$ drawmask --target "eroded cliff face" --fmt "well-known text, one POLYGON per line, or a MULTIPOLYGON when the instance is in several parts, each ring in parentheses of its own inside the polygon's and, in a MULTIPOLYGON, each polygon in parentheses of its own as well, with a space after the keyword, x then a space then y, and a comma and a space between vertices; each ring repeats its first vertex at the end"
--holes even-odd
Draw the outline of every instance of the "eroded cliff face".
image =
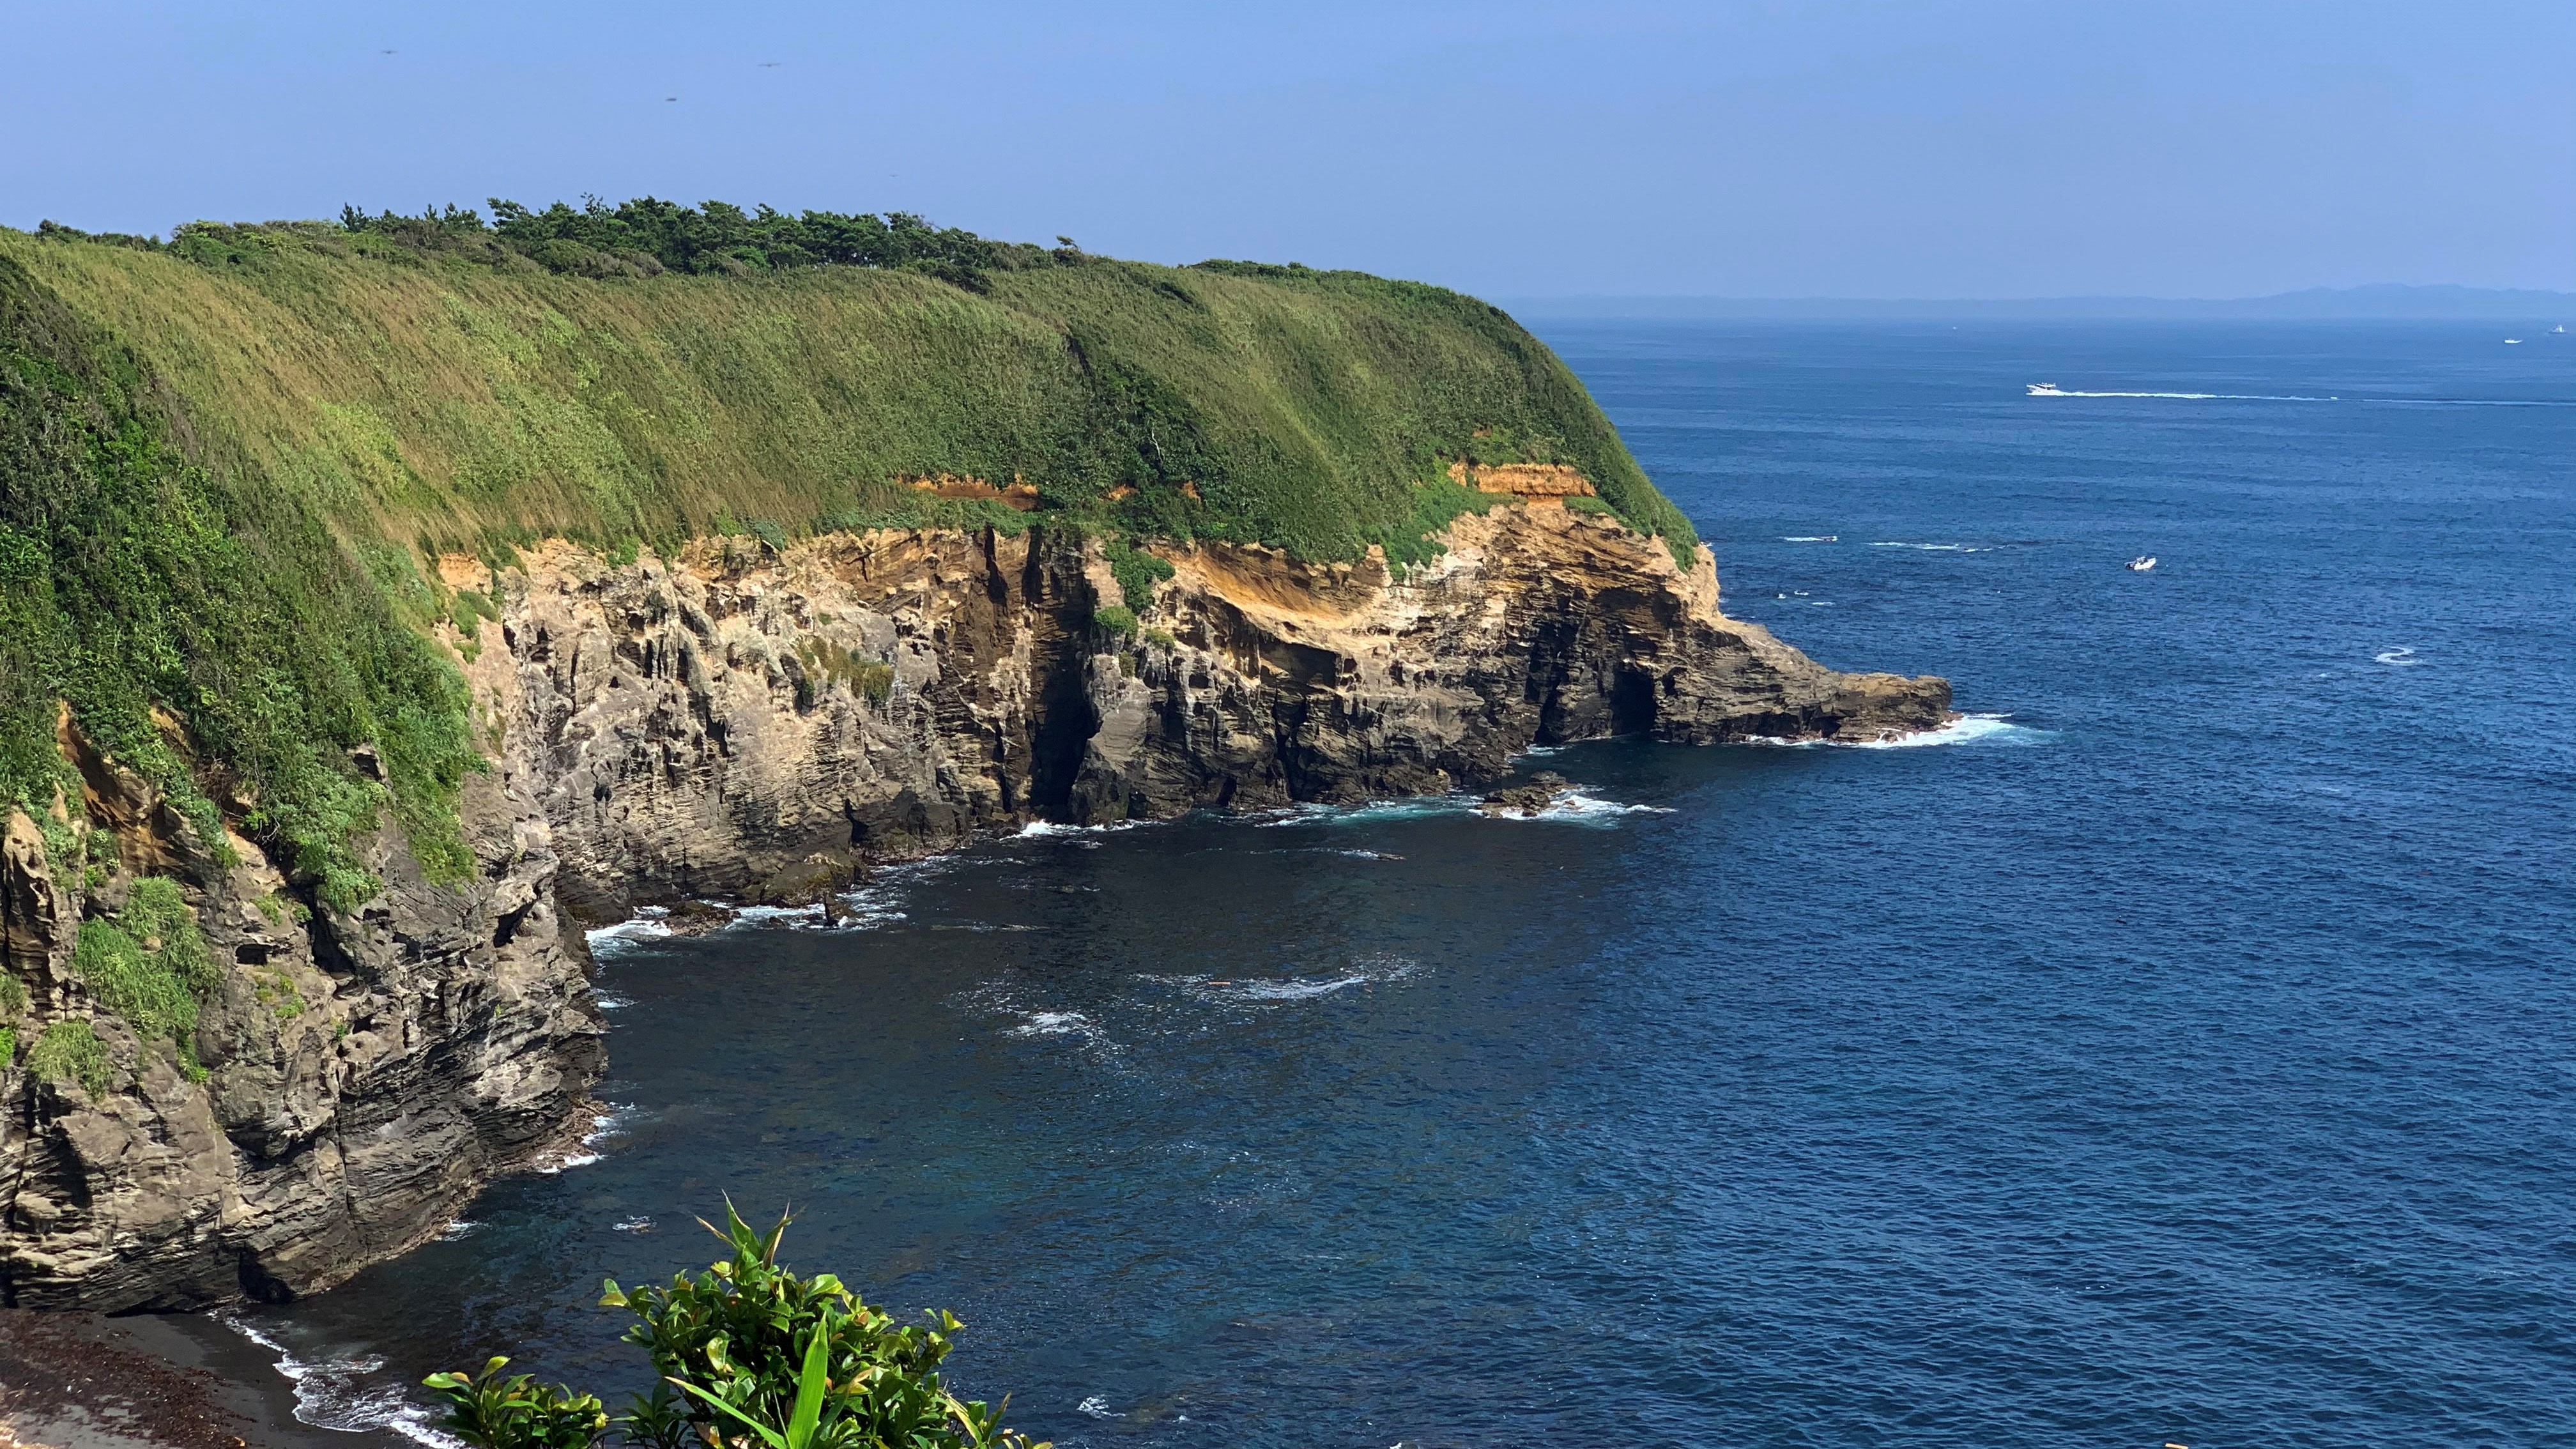
POLYGON ((498 640, 480 639, 467 672, 514 776, 532 782, 563 864, 561 890, 583 918, 604 919, 680 895, 804 900, 874 861, 942 850, 984 830, 1042 818, 1084 823, 1454 789, 1495 778, 1527 746, 1632 732, 1693 744, 1761 737, 1863 739, 1939 726, 1949 718, 1946 681, 1836 673, 1719 610, 1716 571, 1704 547, 1686 574, 1662 547, 1603 516, 1540 503, 1459 518, 1440 561, 1398 576, 1378 561, 1310 566, 1262 548, 1222 545, 1162 550, 1175 572, 1146 599, 1126 600, 1096 548, 1046 534, 892 532, 829 536, 776 553, 745 540, 695 545, 670 566, 650 559, 620 568, 566 544, 535 551, 502 580, 457 559, 451 583, 496 589, 505 602, 498 640), (1137 633, 1102 628, 1094 611, 1118 603, 1143 616, 1137 633))
POLYGON ((313 1292, 439 1232, 480 1184, 587 1121, 582 1093, 600 1069, 602 1029, 589 996, 581 937, 561 927, 544 820, 514 779, 495 770, 467 780, 464 815, 478 869, 470 880, 434 885, 389 831, 368 852, 387 888, 353 914, 333 911, 294 885, 246 838, 209 843, 133 774, 71 742, 84 777, 83 798, 60 801, 48 832, 23 812, 10 816, 0 854, 0 949, 24 994, 15 1016, 20 1049, 0 1080, 0 1286, 16 1306, 170 1307, 313 1292), (179 883, 215 974, 184 1051, 108 1010, 76 950, 83 921, 111 922, 146 876, 179 883), (40 1070, 48 1034, 86 1031, 99 1045, 86 1068, 40 1070))
POLYGON ((1152 599, 1126 599, 1096 546, 1053 533, 883 532, 822 537, 779 552, 736 538, 622 565, 560 542, 526 553, 498 579, 464 558, 442 561, 448 585, 488 591, 501 615, 456 645, 492 767, 466 787, 472 880, 432 884, 390 831, 374 852, 388 890, 352 916, 328 911, 236 836, 228 863, 112 760, 87 759, 85 801, 66 801, 50 847, 35 820, 13 817, 0 858, 0 940, 29 997, 18 1032, 86 1019, 107 1048, 101 1089, 30 1072, 23 1048, 0 1082, 0 1281, 11 1301, 121 1308, 316 1291, 439 1230, 479 1185, 577 1125, 602 1052, 575 921, 693 898, 823 899, 875 861, 917 856, 1037 818, 1083 823, 1453 789, 1484 783, 1529 745, 1632 732, 1693 744, 1758 737, 1855 739, 1936 727, 1949 719, 1945 681, 1834 673, 1719 609, 1716 572, 1704 548, 1690 571, 1610 518, 1537 499, 1456 520, 1443 559, 1399 575, 1378 561, 1318 566, 1241 545, 1174 548, 1152 599), (192 1036, 196 1066, 101 1008, 72 959, 81 918, 109 919, 140 873, 178 879, 223 975, 192 1036), (1097 611, 1122 602, 1143 617, 1140 631, 1106 628, 1097 611))

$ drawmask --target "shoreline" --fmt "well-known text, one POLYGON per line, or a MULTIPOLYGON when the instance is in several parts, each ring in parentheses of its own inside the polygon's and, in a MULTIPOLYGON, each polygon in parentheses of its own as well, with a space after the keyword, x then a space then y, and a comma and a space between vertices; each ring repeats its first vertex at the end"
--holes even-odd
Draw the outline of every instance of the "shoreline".
MULTIPOLYGON (((702 936, 769 921, 839 927, 864 913, 850 907, 872 887, 876 874, 943 860, 984 846, 1027 837, 1091 835, 1158 826, 1209 813, 1262 825, 1335 811, 1366 811, 1413 805, 1452 805, 1464 814, 1476 812, 1484 787, 1455 786, 1446 790, 1372 796, 1356 801, 1298 801, 1241 811, 1209 806, 1175 815, 1133 817, 1096 824, 1075 824, 1037 819, 979 830, 952 844, 914 854, 867 860, 859 878, 804 901, 788 903, 681 895, 634 899, 627 913, 612 917, 572 919, 592 951, 619 941, 702 936)), ((2017 724, 2013 712, 1951 710, 1940 725, 1867 740, 1824 737, 1787 738, 1751 735, 1691 749, 1882 750, 1971 744, 1998 734, 2054 738, 2055 730, 2017 724)), ((1603 735, 1548 744, 1530 743, 1508 757, 1517 766, 1580 746, 1641 737, 1603 735)), ((1562 820, 1594 812, 1606 804, 1583 795, 1585 787, 1577 786, 1575 809, 1549 811, 1535 818, 1562 820)), ((1510 782, 1517 770, 1485 783, 1496 786, 1510 782)), ((1613 811, 1650 808, 1612 805, 1613 811)), ((513 1171, 552 1170, 525 1165, 513 1171)))
POLYGON ((419 1449, 415 1443, 389 1430, 335 1430, 298 1419, 296 1388, 262 1347, 207 1314, 137 1314, 112 1317, 91 1312, 0 1308, 0 1446, 43 1446, 47 1449, 419 1449))
MULTIPOLYGON (((419 1440, 385 1424, 342 1430, 298 1418, 298 1386, 274 1350, 208 1312, 114 1316, 74 1310, 0 1309, 0 1449, 419 1449, 419 1440)), ((593 950, 622 935, 700 934, 772 919, 835 924, 865 883, 832 894, 841 911, 819 904, 798 907, 700 902, 706 914, 675 930, 663 923, 673 908, 649 903, 621 921, 582 929, 593 950)), ((613 1108, 585 1095, 557 1130, 475 1189, 477 1194, 502 1177, 559 1172, 596 1160, 588 1150, 613 1108)), ((1940 726, 1891 741, 1778 740, 1753 737, 1732 743, 1755 748, 1867 748, 1964 743, 1984 733, 1972 727, 2010 718, 1956 712, 1940 726)), ((1167 823, 1158 819, 1132 819, 1090 827, 1033 821, 911 857, 875 863, 891 870, 936 861, 992 842, 1026 836, 1107 832, 1167 823)), ((1310 802, 1257 812, 1285 824, 1311 812, 1447 804, 1464 812, 1480 809, 1472 792, 1392 795, 1338 806, 1310 802)), ((1544 813, 1556 819, 1648 809, 1592 799, 1578 786, 1544 813)), ((1512 756, 1515 763, 1553 756, 1571 742, 1530 746, 1512 756)))

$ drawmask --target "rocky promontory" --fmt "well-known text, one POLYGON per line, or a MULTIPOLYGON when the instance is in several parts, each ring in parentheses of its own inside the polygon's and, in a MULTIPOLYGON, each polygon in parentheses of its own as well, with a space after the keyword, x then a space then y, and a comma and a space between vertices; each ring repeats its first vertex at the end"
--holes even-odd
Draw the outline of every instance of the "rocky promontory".
POLYGON ((674 560, 618 564, 569 543, 536 547, 498 574, 464 557, 445 561, 456 586, 489 590, 500 616, 472 637, 442 625, 472 691, 492 762, 468 781, 463 812, 478 868, 467 884, 430 884, 390 830, 369 847, 387 890, 354 913, 318 907, 238 834, 218 853, 133 775, 66 736, 86 786, 53 823, 90 883, 75 889, 26 812, 11 815, 0 886, 8 965, 47 1019, 84 1019, 106 1047, 92 1083, 9 1070, 0 1140, 1 1266, 13 1302, 131 1309, 312 1292, 439 1231, 481 1183, 579 1125, 603 1052, 575 923, 698 898, 811 902, 879 861, 913 857, 1036 819, 1086 823, 1478 787, 1529 746, 1626 733, 1691 744, 1762 738, 1857 740, 1940 726, 1949 716, 1945 681, 1836 673, 1722 612, 1708 551, 1685 573, 1660 545, 1600 516, 1537 503, 1461 518, 1431 565, 1308 565, 1256 546, 1174 547, 1151 599, 1126 600, 1095 544, 1046 532, 893 531, 829 535, 777 550, 750 540, 700 540, 674 560), (222 982, 195 1023, 185 1061, 91 1004, 73 960, 83 911, 110 919, 146 872, 180 881, 222 982), (1100 622, 1118 606, 1140 615, 1132 630, 1100 622))
POLYGON ((578 1145, 606 1046, 581 928, 656 907, 690 930, 721 924, 726 903, 828 901, 869 868, 1038 820, 1086 824, 1489 787, 1530 746, 1625 734, 1696 745, 1755 739, 1871 741, 1949 720, 1944 680, 1833 672, 1722 609, 1715 561, 1560 361, 1501 311, 1448 290, 1357 274, 1219 261, 1175 269, 937 233, 938 255, 884 250, 618 262, 483 225, 472 214, 185 228, 168 240, 0 230, 0 1302, 20 1307, 175 1308, 312 1293, 443 1231, 484 1182, 578 1145))

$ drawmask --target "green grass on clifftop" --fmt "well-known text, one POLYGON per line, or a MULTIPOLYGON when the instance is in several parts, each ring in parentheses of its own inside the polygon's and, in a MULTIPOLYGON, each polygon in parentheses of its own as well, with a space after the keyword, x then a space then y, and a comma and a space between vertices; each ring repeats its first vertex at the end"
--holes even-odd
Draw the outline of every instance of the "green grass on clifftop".
POLYGON ((504 558, 511 546, 561 534, 621 555, 711 532, 754 533, 774 543, 825 528, 946 522, 1060 523, 1120 537, 1261 541, 1313 559, 1352 559, 1376 543, 1401 563, 1431 556, 1430 534, 1485 499, 1447 481, 1450 460, 1564 462, 1594 480, 1608 509, 1687 556, 1691 527, 1649 483, 1580 385, 1546 348, 1495 308, 1444 289, 1353 274, 1224 262, 1174 269, 1054 252, 1047 263, 947 277, 917 270, 822 265, 731 275, 574 276, 493 244, 467 256, 318 224, 194 229, 172 248, 0 230, 0 800, 42 809, 69 777, 54 748, 59 700, 84 733, 168 792, 218 845, 221 814, 286 857, 306 887, 345 904, 374 888, 346 844, 390 804, 436 875, 466 868, 452 802, 473 757, 461 684, 424 629, 464 608, 423 566, 441 550, 504 558), (1038 512, 925 495, 911 480, 942 477, 1033 485, 1038 512), (361 744, 380 751, 382 784, 351 757, 361 744))

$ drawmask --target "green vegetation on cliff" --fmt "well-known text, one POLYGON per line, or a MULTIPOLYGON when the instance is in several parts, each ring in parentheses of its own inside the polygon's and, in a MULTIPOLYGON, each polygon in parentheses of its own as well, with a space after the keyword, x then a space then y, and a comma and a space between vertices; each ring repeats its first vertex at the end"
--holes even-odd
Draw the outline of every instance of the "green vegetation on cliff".
MULTIPOLYGON (((490 605, 449 593, 424 565, 445 550, 505 559, 512 546, 560 534, 624 557, 712 532, 752 534, 773 545, 823 529, 932 523, 1058 524, 1123 538, 1255 540, 1318 559, 1429 557, 1428 535, 1485 499, 1447 478, 1450 461, 1566 463, 1593 480, 1606 508, 1685 555, 1693 537, 1562 363, 1501 312, 1456 292, 1355 274, 1227 262, 1172 269, 984 240, 906 219, 639 204, 500 210, 498 231, 470 213, 183 230, 169 243, 0 230, 0 797, 41 811, 73 779, 56 748, 59 701, 81 734, 164 791, 219 852, 226 822, 277 850, 306 889, 344 906, 374 889, 352 845, 390 805, 434 876, 468 869, 452 807, 475 756, 460 682, 425 632, 440 617, 470 629, 490 605)), ((1150 587, 1152 564, 1121 545, 1120 580, 1150 587)))

